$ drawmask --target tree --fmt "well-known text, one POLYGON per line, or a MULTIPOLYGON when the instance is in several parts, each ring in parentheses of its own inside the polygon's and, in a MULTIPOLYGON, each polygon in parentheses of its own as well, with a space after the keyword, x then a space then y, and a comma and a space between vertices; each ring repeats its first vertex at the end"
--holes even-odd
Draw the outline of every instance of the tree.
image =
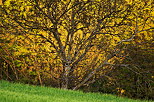
POLYGON ((124 0, 67 0, 7 0, 1 8, 2 20, 0 23, 0 25, 4 31, 4 32, 9 31, 9 34, 12 34, 16 36, 31 36, 33 40, 33 38, 38 38, 40 42, 42 41, 50 45, 49 50, 55 57, 53 60, 58 60, 61 72, 60 71, 59 75, 61 86, 59 87, 66 89, 71 88, 75 90, 83 85, 91 83, 94 81, 93 79, 96 73, 101 73, 102 76, 111 71, 114 67, 115 63, 115 59, 122 53, 122 49, 118 46, 124 42, 128 42, 133 40, 136 34, 152 29, 152 27, 149 27, 147 22, 149 22, 152 16, 148 16, 147 21, 141 23, 140 21, 146 18, 143 14, 138 14, 146 8, 150 9, 150 1, 134 1, 140 3, 139 6, 134 3, 130 4, 130 3, 124 0), (139 30, 139 26, 143 26, 143 28, 139 30), (70 83, 73 82, 73 84, 70 83))
POLYGON ((153 99, 154 77, 153 79, 153 77, 154 71, 152 67, 154 66, 153 60, 154 58, 154 54, 153 38, 151 39, 146 39, 147 35, 146 38, 144 35, 144 37, 136 42, 137 39, 133 40, 135 41, 130 44, 127 44, 125 47, 125 54, 126 56, 122 62, 119 63, 127 64, 129 66, 118 66, 111 72, 103 78, 101 79, 97 79, 97 83, 96 81, 92 86, 91 84, 91 89, 93 88, 94 90, 93 86, 97 84, 97 90, 99 90, 99 92, 108 93, 114 93, 122 96, 126 96, 132 98, 149 99, 153 99))

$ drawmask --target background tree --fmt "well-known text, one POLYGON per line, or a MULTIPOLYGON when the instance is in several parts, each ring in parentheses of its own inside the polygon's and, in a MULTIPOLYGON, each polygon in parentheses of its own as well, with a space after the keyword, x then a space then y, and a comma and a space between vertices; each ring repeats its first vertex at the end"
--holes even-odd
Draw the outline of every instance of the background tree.
MULTIPOLYGON (((151 28, 153 27, 153 13, 152 9, 148 8, 141 10, 139 14, 145 14, 143 13, 147 14, 141 18, 139 18, 138 23, 139 24, 138 29, 143 32, 141 33, 136 34, 132 42, 123 42, 123 45, 122 43, 121 47, 124 51, 124 54, 120 56, 122 60, 115 63, 119 63, 127 65, 125 66, 118 66, 113 70, 112 71, 101 78, 96 79, 97 81, 89 86, 89 89, 88 88, 84 88, 89 90, 88 91, 97 91, 105 93, 114 93, 120 95, 129 97, 134 98, 140 98, 153 99, 153 95, 154 95, 153 91, 152 91, 154 87, 153 70, 152 65, 153 67, 153 52, 154 54, 153 47, 153 38, 154 32, 152 29, 147 32, 146 29, 144 32, 143 28, 145 27, 143 23, 147 22, 147 23, 150 29, 151 28), (150 12, 152 13, 147 13, 150 12), (96 87, 97 85, 97 89, 96 87)), ((138 4, 143 3, 138 1, 138 4)), ((152 2, 148 4, 151 6, 152 2)), ((141 8, 145 5, 140 5, 141 7, 141 8)))

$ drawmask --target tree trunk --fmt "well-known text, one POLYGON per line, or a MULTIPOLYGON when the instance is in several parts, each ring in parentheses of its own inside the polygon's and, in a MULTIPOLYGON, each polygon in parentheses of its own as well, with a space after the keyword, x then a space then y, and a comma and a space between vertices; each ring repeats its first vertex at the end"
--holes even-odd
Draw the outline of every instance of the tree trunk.
POLYGON ((64 89, 68 89, 69 87, 69 75, 71 67, 70 65, 66 64, 65 64, 64 68, 64 72, 62 82, 62 87, 60 88, 64 89))

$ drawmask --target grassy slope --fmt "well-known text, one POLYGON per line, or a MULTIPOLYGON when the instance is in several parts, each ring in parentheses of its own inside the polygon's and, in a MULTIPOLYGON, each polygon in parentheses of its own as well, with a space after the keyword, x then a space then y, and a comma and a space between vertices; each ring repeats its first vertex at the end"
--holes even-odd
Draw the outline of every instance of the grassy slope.
MULTIPOLYGON (((111 95, 104 94, 102 95, 98 93, 85 93, 77 91, 65 90, 58 89, 45 87, 34 86, 19 84, 15 84, 4 81, 0 81, 0 102, 151 102, 149 101, 132 100, 130 99, 118 97, 111 95)), ((154 101, 150 101, 153 102, 154 102, 154 101)))

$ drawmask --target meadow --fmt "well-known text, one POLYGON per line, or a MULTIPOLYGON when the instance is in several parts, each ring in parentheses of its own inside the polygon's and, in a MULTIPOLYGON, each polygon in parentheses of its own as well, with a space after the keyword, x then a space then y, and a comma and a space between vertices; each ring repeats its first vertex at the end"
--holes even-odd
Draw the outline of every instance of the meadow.
POLYGON ((108 94, 92 93, 85 93, 80 91, 64 90, 55 88, 39 86, 30 85, 18 83, 12 83, 5 81, 1 80, 0 83, 0 102, 154 102, 154 101, 142 100, 135 100, 122 97, 120 97, 108 94))

